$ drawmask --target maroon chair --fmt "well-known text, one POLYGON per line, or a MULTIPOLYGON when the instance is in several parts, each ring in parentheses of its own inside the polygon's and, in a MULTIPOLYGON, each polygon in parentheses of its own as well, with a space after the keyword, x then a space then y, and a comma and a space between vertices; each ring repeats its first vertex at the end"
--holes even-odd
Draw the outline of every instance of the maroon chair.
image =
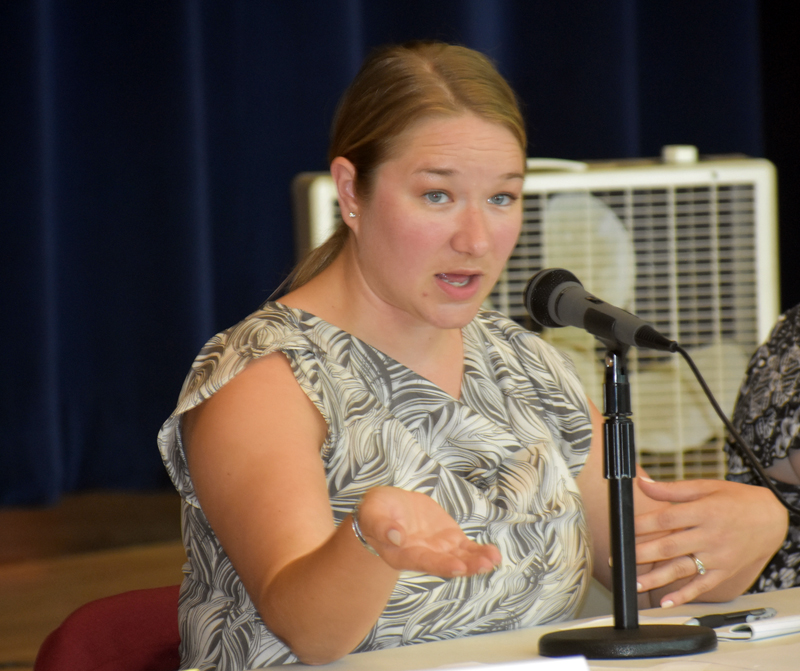
POLYGON ((38 652, 33 671, 175 671, 181 666, 178 649, 180 642, 177 614, 179 585, 131 591, 89 602, 70 614, 59 627, 49 634, 38 652))

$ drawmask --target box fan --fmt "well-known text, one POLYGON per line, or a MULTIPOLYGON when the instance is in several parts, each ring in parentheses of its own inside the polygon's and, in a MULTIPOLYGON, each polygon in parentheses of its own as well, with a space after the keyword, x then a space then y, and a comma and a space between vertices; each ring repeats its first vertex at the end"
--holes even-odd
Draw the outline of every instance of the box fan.
MULTIPOLYGON (((645 319, 689 351, 724 410, 730 414, 750 356, 768 334, 779 313, 775 170, 767 160, 731 156, 698 158, 694 146, 665 147, 661 159, 589 163, 530 158, 524 184, 523 225, 519 240, 487 303, 530 328, 521 295, 530 277, 541 268, 562 267, 573 272, 590 292, 645 319)), ((638 460, 653 478, 666 479, 725 476, 724 429, 681 356, 631 349, 628 357, 638 460)), ((294 179, 295 231, 299 255, 326 240, 340 218, 334 184, 327 173, 302 173, 294 179)), ((541 336, 570 355, 592 400, 602 410, 603 348, 589 333, 570 327, 543 331, 541 336)))

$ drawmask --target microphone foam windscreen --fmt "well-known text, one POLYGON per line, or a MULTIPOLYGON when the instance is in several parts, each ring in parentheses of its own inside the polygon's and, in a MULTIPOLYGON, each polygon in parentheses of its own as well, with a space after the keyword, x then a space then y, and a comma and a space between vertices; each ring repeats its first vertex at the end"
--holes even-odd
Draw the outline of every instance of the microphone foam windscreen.
POLYGON ((551 297, 558 287, 566 283, 582 285, 575 275, 564 269, 557 268, 555 269, 544 269, 535 274, 530 280, 525 291, 525 306, 532 319, 538 324, 544 327, 557 328, 563 325, 557 322, 550 313, 549 305, 551 297))

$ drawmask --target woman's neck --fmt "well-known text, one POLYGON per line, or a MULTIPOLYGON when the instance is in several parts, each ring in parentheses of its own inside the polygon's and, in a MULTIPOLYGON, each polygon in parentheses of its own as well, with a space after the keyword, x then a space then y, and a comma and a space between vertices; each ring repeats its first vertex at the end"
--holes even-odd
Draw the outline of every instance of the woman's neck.
POLYGON ((410 315, 384 303, 353 280, 353 275, 341 254, 331 265, 307 283, 280 299, 282 304, 308 312, 345 331, 384 353, 432 382, 457 399, 460 395, 463 366, 463 347, 460 329, 444 329, 413 319, 410 315))

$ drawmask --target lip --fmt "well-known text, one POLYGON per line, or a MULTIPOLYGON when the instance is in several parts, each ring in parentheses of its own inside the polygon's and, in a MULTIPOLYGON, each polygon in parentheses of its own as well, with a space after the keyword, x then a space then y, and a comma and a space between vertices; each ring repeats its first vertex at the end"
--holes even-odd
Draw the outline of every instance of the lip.
POLYGON ((483 274, 478 272, 462 270, 463 271, 452 271, 435 275, 435 280, 438 287, 451 299, 459 301, 468 300, 474 297, 479 291, 481 287, 483 274), (467 277, 468 280, 464 286, 457 286, 444 280, 444 275, 457 281, 467 277))

